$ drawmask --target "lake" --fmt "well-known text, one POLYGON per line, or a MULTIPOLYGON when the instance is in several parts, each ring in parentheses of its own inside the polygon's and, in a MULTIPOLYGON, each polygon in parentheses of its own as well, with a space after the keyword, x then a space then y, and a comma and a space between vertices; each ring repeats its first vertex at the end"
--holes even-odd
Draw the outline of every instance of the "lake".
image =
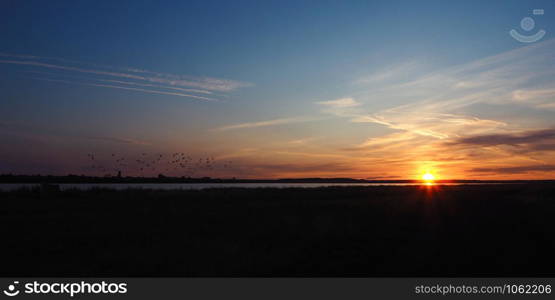
MULTIPOLYGON (((416 183, 77 183, 73 184, 69 183, 59 184, 61 190, 76 189, 87 190, 93 188, 105 188, 121 190, 126 189, 150 189, 173 190, 178 189, 195 190, 199 190, 211 188, 313 188, 339 186, 416 186, 424 184, 415 182, 416 183)), ((4 184, 0 184, 0 190, 5 191, 13 190, 25 187, 30 188, 39 186, 41 184, 31 183, 8 183, 4 184)), ((499 184, 495 183, 479 182, 481 183, 441 183, 437 185, 470 185, 499 184)))

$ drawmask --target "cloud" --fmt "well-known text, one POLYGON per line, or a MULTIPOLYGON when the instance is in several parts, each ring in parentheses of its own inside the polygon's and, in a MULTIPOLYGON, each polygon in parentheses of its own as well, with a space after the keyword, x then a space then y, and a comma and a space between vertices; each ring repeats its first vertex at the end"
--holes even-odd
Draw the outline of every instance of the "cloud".
MULTIPOLYGON (((49 72, 32 70, 28 70, 26 71, 22 71, 22 73, 38 74, 53 77, 59 77, 72 79, 83 80, 90 80, 98 82, 104 82, 117 84, 121 84, 129 86, 136 86, 162 89, 180 91, 194 93, 210 95, 214 95, 214 93, 210 91, 198 89, 182 88, 178 87, 161 85, 157 84, 142 83, 130 81, 118 80, 111 79, 89 78, 81 76, 70 74, 53 72, 49 72)), ((46 78, 51 80, 53 78, 46 78)), ((39 78, 33 78, 39 80, 39 78)))
POLYGON ((149 142, 135 139, 104 136, 91 136, 83 135, 73 132, 54 130, 50 129, 46 126, 41 126, 31 125, 19 122, 17 123, 0 123, 0 132, 6 132, 19 137, 29 138, 37 140, 51 141, 54 139, 62 140, 69 139, 97 140, 116 143, 138 145, 145 146, 152 144, 149 142))
POLYGON ((334 154, 318 153, 305 152, 291 151, 274 151, 273 153, 286 155, 287 156, 300 156, 314 158, 334 158, 336 159, 341 158, 345 158, 345 156, 343 155, 334 154))
POLYGON ((379 151, 395 149, 396 150, 400 150, 405 147, 415 142, 421 142, 423 141, 419 135, 414 134, 410 132, 406 132, 402 131, 383 136, 368 139, 362 143, 354 147, 349 147, 343 148, 340 150, 349 151, 363 151, 367 152, 372 151, 379 151))
POLYGON ((424 64, 418 61, 414 60, 385 67, 378 71, 374 73, 357 79, 353 81, 354 84, 359 85, 368 85, 389 83, 396 82, 402 82, 408 80, 413 77, 420 72, 424 66, 424 64))
POLYGON ((497 174, 501 173, 506 174, 519 174, 533 172, 550 172, 555 171, 555 165, 527 165, 525 166, 503 167, 492 167, 478 168, 474 168, 470 170, 471 172, 488 173, 493 173, 497 174))
POLYGON ((162 91, 152 90, 137 88, 126 87, 113 85, 100 84, 90 83, 85 83, 62 80, 42 78, 33 78, 31 79, 39 80, 64 83, 68 84, 81 85, 99 87, 118 89, 128 90, 146 93, 155 94, 167 95, 191 98, 208 101, 214 101, 217 99, 187 94, 172 92, 168 92, 162 91))
POLYGON ((517 90, 513 91, 512 95, 514 100, 521 101, 527 101, 539 99, 546 100, 555 100, 555 89, 534 89, 532 90, 517 90))
MULTIPOLYGON (((319 138, 315 137, 305 137, 307 138, 296 139, 290 140, 286 142, 287 144, 292 145, 306 145, 313 141, 317 140, 319 138)), ((1 122, 0 125, 1 127, 1 122)))
POLYGON ((367 177, 364 179, 371 180, 389 180, 400 179, 403 177, 396 175, 389 175, 387 176, 377 176, 367 177))
POLYGON ((165 89, 181 91, 186 92, 190 92, 204 94, 209 94, 207 95, 213 94, 212 92, 203 90, 195 89, 178 88, 178 87, 165 86, 152 84, 148 84, 142 83, 144 84, 134 82, 115 80, 97 79, 98 81, 114 83, 121 84, 137 86, 148 87, 160 88, 165 89))
POLYGON ((331 163, 317 163, 313 164, 293 163, 269 164, 254 164, 249 168, 253 168, 255 172, 259 172, 268 173, 275 175, 284 174, 290 174, 295 173, 299 174, 308 173, 327 173, 346 172, 354 170, 352 166, 346 165, 339 163, 329 162, 331 163))
POLYGON ((463 133, 482 132, 506 126, 506 123, 498 121, 481 119, 476 117, 442 113, 438 113, 415 110, 409 110, 393 109, 380 112, 373 115, 366 115, 355 117, 350 121, 357 123, 374 123, 386 126, 392 129, 407 131, 423 136, 433 137, 439 139, 446 139, 451 137, 455 137, 463 133))
POLYGON ((250 122, 228 125, 220 127, 213 130, 222 131, 253 128, 273 126, 280 125, 296 123, 307 122, 317 120, 317 118, 304 116, 303 117, 285 118, 276 119, 264 121, 254 122, 250 122))
POLYGON ((151 145, 151 143, 144 141, 133 139, 124 138, 108 137, 99 137, 89 136, 87 137, 82 137, 85 139, 98 140, 110 142, 126 144, 139 145, 146 146, 151 145))
POLYGON ((352 107, 359 106, 362 104, 351 98, 343 98, 339 99, 327 101, 316 102, 317 104, 329 107, 335 108, 339 108, 352 107))
POLYGON ((514 146, 524 144, 536 144, 548 141, 555 141, 555 129, 544 129, 542 130, 536 130, 513 133, 483 135, 461 138, 451 142, 451 144, 459 144, 474 145, 485 146, 508 145, 514 146))
MULTIPOLYGON (((224 93, 231 92, 240 88, 254 86, 251 83, 227 79, 208 77, 197 77, 156 72, 149 71, 136 68, 122 68, 110 66, 94 64, 58 58, 56 58, 0 53, 1 56, 7 59, 0 59, 0 64, 8 64, 43 68, 55 70, 62 72, 54 76, 65 76, 77 73, 86 74, 93 77, 85 78, 94 81, 105 81, 117 84, 142 86, 149 89, 134 89, 137 91, 155 93, 202 99, 200 96, 188 95, 181 93, 171 93, 161 92, 155 89, 171 89, 189 93, 210 94, 215 91, 224 93)), ((120 86, 118 88, 132 90, 133 89, 120 86)), ((92 82, 87 85, 95 86, 92 82)), ((109 86, 113 88, 118 87, 109 86)))
POLYGON ((555 141, 551 141, 548 143, 537 144, 531 145, 529 146, 531 151, 555 151, 555 141))

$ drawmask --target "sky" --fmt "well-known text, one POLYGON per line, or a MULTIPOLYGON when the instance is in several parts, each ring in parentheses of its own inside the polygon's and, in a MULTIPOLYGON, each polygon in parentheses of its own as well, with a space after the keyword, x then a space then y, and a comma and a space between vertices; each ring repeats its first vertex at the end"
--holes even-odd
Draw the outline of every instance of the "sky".
POLYGON ((124 176, 196 176, 252 178, 345 177, 372 179, 416 179, 429 172, 442 179, 555 179, 555 19, 554 1, 135 1, 6 1, 0 3, 0 174, 80 174, 100 176, 122 172, 124 176), (521 37, 513 38, 511 29, 521 37))

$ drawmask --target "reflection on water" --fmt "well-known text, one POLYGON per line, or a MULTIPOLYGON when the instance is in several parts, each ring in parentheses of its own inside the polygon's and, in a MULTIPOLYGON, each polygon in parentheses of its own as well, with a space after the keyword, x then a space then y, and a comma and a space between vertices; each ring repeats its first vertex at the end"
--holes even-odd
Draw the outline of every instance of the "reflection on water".
MULTIPOLYGON (((419 186, 424 185, 428 186, 443 185, 470 185, 497 184, 495 183, 421 183, 416 182, 412 183, 88 183, 66 184, 59 184, 61 190, 74 189, 78 189, 85 190, 93 188, 127 189, 132 188, 153 189, 172 190, 177 189, 198 190, 210 188, 313 188, 339 186, 419 186)), ((0 184, 0 190, 6 191, 26 187, 30 188, 39 186, 39 184, 16 183, 14 184, 0 184)))

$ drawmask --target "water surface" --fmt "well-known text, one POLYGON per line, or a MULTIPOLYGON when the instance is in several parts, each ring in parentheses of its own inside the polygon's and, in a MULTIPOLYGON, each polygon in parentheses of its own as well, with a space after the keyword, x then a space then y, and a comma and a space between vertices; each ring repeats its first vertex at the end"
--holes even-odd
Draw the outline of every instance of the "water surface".
MULTIPOLYGON (((88 190, 94 188, 107 188, 120 190, 127 189, 150 189, 173 190, 177 189, 192 190, 199 190, 211 188, 313 188, 339 186, 415 186, 422 185, 422 183, 415 182, 413 183, 74 183, 76 184, 68 183, 58 184, 61 190, 74 189, 88 190)), ((6 191, 13 190, 24 187, 30 188, 40 186, 40 184, 30 183, 10 183, 6 184, 0 184, 0 190, 6 191)), ((441 183, 437 185, 470 185, 499 184, 497 183, 484 183, 441 183)))

